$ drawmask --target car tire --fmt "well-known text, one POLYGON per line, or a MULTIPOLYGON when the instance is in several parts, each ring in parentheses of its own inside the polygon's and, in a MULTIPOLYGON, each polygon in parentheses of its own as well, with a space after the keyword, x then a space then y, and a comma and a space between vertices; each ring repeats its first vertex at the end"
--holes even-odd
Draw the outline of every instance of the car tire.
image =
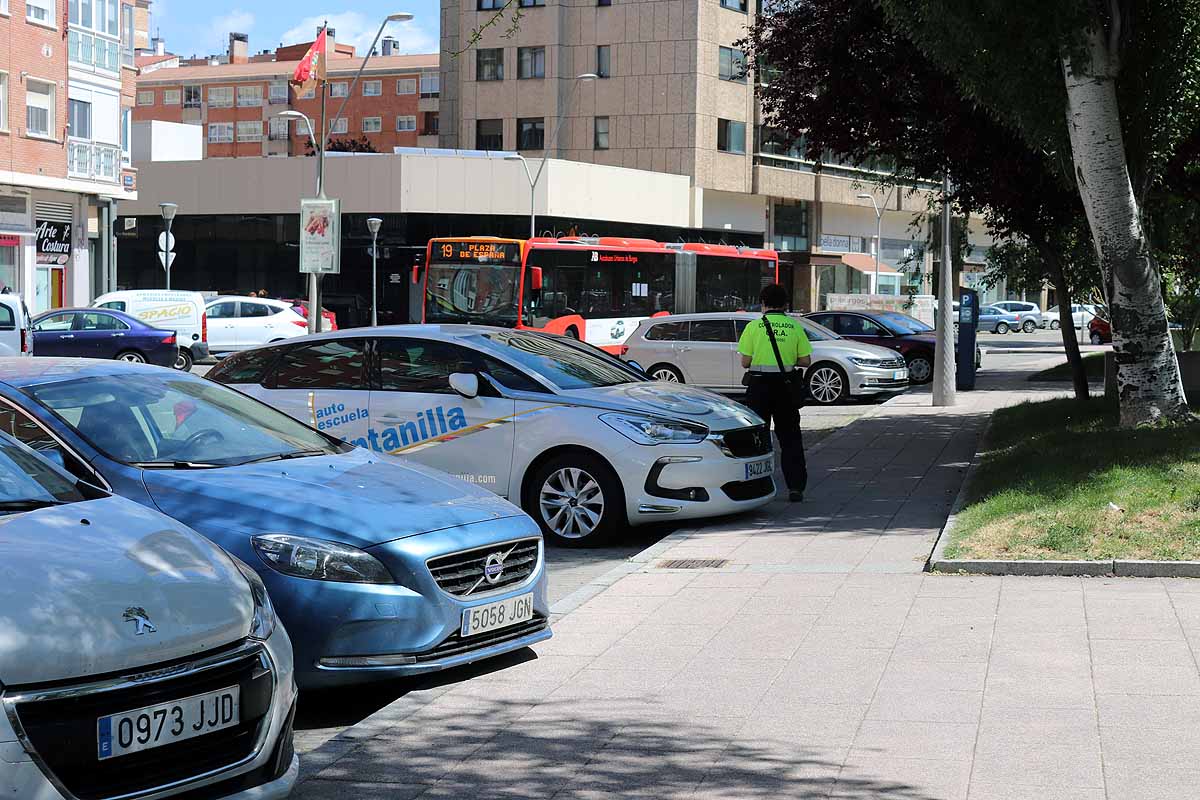
POLYGON ((840 366, 830 362, 821 362, 809 368, 806 375, 807 388, 809 397, 818 405, 832 405, 842 401, 850 395, 850 388, 846 373, 840 366))
POLYGON ((1026 319, 1022 324, 1022 331, 1027 334, 1032 334, 1038 327, 1035 322, 1031 319, 1026 319))
POLYGON ((680 370, 669 364, 662 363, 652 366, 646 373, 654 380, 666 382, 685 383, 684 378, 680 370))
POLYGON ((1098 346, 1104 344, 1103 337, 1097 332, 1092 332, 1090 335, 1090 340, 1092 345, 1098 346))
POLYGON ((546 540, 561 546, 572 547, 598 546, 609 542, 618 532, 626 520, 623 491, 617 475, 603 459, 587 452, 573 451, 554 456, 538 466, 529 482, 525 500, 525 510, 538 523, 546 540))
POLYGON ((113 359, 123 361, 130 363, 139 363, 143 364, 147 363, 147 359, 140 351, 132 350, 128 350, 118 353, 113 359))
POLYGON ((1009 333, 1010 329, 1009 325, 1005 322, 998 322, 994 332, 999 335, 1005 335, 1009 333))
POLYGON ((175 369, 186 372, 191 370, 194 362, 193 358, 190 352, 187 348, 180 348, 174 366, 175 369))
POLYGON ((934 359, 932 354, 922 352, 910 356, 906 359, 910 383, 915 384, 925 384, 931 382, 933 378, 933 371, 934 359))
POLYGON ((1049 324, 1050 330, 1059 330, 1061 326, 1059 320, 1052 320, 1049 324))

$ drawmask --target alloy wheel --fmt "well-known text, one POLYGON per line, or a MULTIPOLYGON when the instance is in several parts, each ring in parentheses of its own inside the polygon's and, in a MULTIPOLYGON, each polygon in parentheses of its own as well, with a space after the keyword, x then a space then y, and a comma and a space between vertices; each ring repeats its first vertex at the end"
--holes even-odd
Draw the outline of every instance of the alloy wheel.
POLYGON ((999 322, 994 332, 1000 335, 1006 335, 1010 329, 1008 324, 1004 322, 999 322))
POLYGON ((128 351, 118 355, 117 359, 123 361, 130 363, 145 363, 145 358, 137 352, 128 351))
POLYGON ((667 367, 658 367, 650 375, 656 381, 671 382, 679 383, 680 379, 678 375, 674 370, 667 367))
POLYGON ((567 467, 551 473, 544 482, 539 493, 539 508, 546 525, 558 535, 568 539, 581 539, 593 533, 602 521, 605 509, 605 501, 601 484, 590 474, 581 468, 567 467))
POLYGON ((1037 327, 1035 323, 1032 319, 1028 319, 1022 324, 1022 329, 1025 333, 1029 334, 1034 332, 1037 327))
POLYGON ((842 395, 844 385, 841 376, 834 368, 826 366, 815 370, 809 380, 809 388, 811 396, 820 404, 830 404, 837 401, 842 395))

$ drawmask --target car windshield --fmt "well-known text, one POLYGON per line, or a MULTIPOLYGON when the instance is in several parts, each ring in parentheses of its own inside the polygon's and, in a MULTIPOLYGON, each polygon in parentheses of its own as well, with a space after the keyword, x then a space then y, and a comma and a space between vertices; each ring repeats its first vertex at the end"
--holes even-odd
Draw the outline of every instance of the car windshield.
POLYGON ((899 312, 883 312, 875 315, 876 319, 893 333, 899 335, 924 333, 931 332, 934 328, 915 318, 899 312))
POLYGON ((597 388, 646 380, 632 373, 629 368, 606 357, 602 358, 573 342, 569 344, 557 337, 517 331, 503 331, 466 337, 463 343, 483 351, 512 359, 561 390, 597 388))
POLYGON ((342 447, 288 416, 234 390, 190 375, 149 373, 96 376, 29 387, 25 392, 65 421, 106 456, 118 462, 140 466, 188 468, 227 466, 281 458, 342 452, 342 447))
POLYGON ((830 329, 810 319, 793 315, 793 319, 800 323, 810 341, 830 341, 842 339, 842 337, 830 329))
POLYGON ((38 456, 6 436, 0 435, 0 513, 31 508, 41 505, 52 505, 82 501, 84 498, 72 481, 50 466, 38 456))

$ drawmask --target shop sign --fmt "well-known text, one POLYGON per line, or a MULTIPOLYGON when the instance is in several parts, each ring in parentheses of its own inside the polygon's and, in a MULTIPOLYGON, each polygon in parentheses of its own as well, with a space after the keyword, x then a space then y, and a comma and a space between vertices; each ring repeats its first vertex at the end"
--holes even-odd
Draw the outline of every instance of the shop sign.
POLYGON ((337 199, 302 199, 300 217, 300 273, 335 274, 340 273, 340 205, 337 199))
POLYGON ((9 235, 0 235, 0 247, 15 247, 20 245, 20 237, 9 235))
POLYGON ((37 263, 44 264, 64 265, 68 262, 71 251, 71 223, 50 221, 38 220, 36 230, 36 245, 37 263))
POLYGON ((820 246, 822 250, 838 252, 846 252, 851 250, 851 237, 847 235, 844 236, 840 235, 822 234, 820 240, 820 246))

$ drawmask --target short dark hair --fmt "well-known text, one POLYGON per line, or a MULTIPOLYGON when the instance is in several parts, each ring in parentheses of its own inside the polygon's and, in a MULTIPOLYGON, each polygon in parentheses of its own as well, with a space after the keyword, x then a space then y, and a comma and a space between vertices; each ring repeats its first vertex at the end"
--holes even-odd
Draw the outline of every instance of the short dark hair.
POLYGON ((780 284, 774 283, 764 287, 760 294, 760 300, 764 308, 784 308, 788 306, 790 298, 787 289, 780 284))

